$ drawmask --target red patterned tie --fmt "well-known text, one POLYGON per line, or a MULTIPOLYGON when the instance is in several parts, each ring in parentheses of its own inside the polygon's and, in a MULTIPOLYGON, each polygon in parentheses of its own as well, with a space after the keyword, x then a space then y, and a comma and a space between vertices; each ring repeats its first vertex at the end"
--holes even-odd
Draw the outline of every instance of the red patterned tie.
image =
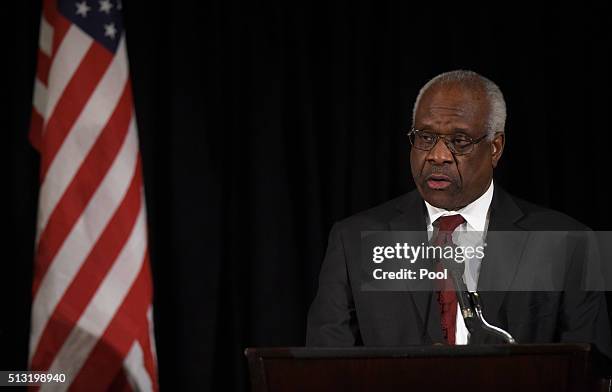
MULTIPOLYGON (((441 325, 443 334, 447 342, 453 346, 455 343, 456 324, 457 308, 457 299, 451 278, 442 281, 438 281, 438 302, 440 306, 441 325)), ((438 228, 438 233, 433 241, 434 245, 439 246, 453 245, 452 240, 452 234, 457 227, 466 221, 460 214, 455 215, 444 216, 437 219, 435 224, 438 228)), ((437 270, 442 271, 442 265, 438 262, 437 270)))

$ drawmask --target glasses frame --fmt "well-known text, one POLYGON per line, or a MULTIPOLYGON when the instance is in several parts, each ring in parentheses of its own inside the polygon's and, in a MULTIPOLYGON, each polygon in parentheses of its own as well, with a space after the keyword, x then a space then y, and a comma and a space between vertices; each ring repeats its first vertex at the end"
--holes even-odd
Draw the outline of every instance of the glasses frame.
POLYGON ((431 151, 437 144, 441 138, 450 152, 457 156, 466 155, 472 153, 474 150, 474 146, 483 140, 489 135, 486 133, 480 137, 475 139, 467 135, 463 135, 468 141, 470 150, 465 152, 457 152, 452 142, 449 139, 447 139, 455 135, 444 135, 432 132, 420 130, 413 127, 407 134, 412 147, 422 151, 431 151), (433 135, 435 139, 430 149, 426 149, 420 148, 415 146, 411 136, 413 135, 417 136, 419 132, 424 132, 433 135))

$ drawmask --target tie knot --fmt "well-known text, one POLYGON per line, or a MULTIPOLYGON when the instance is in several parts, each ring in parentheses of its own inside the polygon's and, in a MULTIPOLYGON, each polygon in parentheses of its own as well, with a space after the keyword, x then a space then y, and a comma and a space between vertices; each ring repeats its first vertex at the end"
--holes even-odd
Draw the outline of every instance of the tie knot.
POLYGON ((439 230, 443 232, 452 232, 461 224, 465 222, 465 219, 459 214, 454 215, 442 216, 436 220, 439 230))

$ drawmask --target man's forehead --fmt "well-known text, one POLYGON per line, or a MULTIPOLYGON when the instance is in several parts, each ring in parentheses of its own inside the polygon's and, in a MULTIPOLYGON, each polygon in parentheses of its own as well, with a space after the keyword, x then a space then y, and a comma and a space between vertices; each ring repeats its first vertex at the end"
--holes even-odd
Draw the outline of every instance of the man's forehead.
POLYGON ((458 122, 479 120, 479 109, 477 106, 468 104, 462 105, 430 105, 425 102, 420 106, 417 112, 417 121, 421 122, 440 121, 456 121, 458 122))
POLYGON ((426 112, 433 115, 453 116, 456 117, 465 117, 468 111, 466 108, 459 106, 435 105, 430 105, 425 108, 426 112))

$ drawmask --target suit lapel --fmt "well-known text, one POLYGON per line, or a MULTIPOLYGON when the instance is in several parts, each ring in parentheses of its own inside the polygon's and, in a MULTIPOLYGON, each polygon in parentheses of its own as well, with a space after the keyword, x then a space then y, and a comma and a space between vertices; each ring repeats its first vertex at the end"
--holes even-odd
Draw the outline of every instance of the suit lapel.
POLYGON ((490 218, 486 243, 485 257, 482 262, 477 287, 480 294, 485 317, 489 317, 488 321, 497 322, 499 312, 507 292, 516 274, 522 253, 528 237, 528 232, 522 230, 516 223, 523 215, 521 210, 507 193, 501 187, 496 187, 491 206, 490 218), (503 236, 495 232, 504 231, 503 236))
MULTIPOLYGON (((440 316, 437 307, 438 305, 433 294, 433 283, 430 279, 425 279, 418 284, 420 284, 419 291, 409 291, 418 314, 419 319, 423 327, 423 341, 428 342, 445 342, 441 330, 440 316)), ((416 190, 407 195, 396 207, 402 213, 395 217, 389 223, 390 231, 403 231, 420 232, 423 236, 417 241, 427 243, 427 226, 425 218, 426 211, 424 202, 416 190)))

